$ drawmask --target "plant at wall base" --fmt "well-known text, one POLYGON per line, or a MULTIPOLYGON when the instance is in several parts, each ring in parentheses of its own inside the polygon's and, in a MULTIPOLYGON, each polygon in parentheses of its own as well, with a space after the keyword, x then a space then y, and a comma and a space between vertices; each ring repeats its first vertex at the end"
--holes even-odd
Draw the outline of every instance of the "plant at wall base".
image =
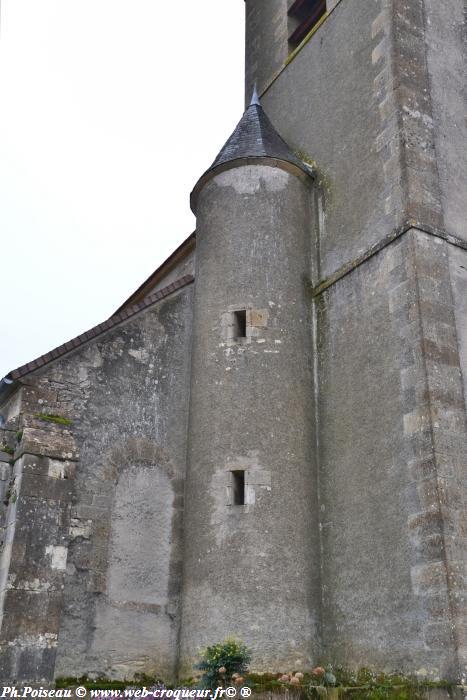
POLYGON ((312 670, 311 675, 310 684, 316 686, 334 687, 337 683, 337 679, 332 666, 329 665, 325 667, 321 666, 316 667, 312 670))
POLYGON ((312 671, 307 683, 307 696, 309 700, 320 700, 328 695, 322 695, 325 687, 337 686, 340 700, 426 700, 427 692, 430 688, 452 688, 453 684, 443 681, 431 681, 401 674, 380 672, 364 667, 357 670, 350 669, 340 666, 318 666, 312 671))
POLYGON ((195 667, 203 672, 201 683, 208 688, 214 688, 222 686, 244 683, 244 674, 248 671, 248 666, 251 660, 251 653, 242 642, 233 638, 228 638, 222 642, 215 644, 204 649, 201 655, 201 659, 195 667))

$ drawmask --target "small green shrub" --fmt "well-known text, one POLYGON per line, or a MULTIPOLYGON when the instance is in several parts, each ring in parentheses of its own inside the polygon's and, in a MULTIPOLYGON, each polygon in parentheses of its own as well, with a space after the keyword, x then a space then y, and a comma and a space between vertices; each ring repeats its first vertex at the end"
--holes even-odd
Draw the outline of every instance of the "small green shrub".
POLYGON ((229 638, 224 641, 208 647, 202 652, 200 661, 195 667, 203 672, 201 683, 207 688, 214 688, 232 684, 235 680, 234 677, 241 677, 247 672, 249 664, 251 660, 251 653, 243 643, 233 638, 229 638))
POLYGON ((5 444, 1 444, 3 445, 0 445, 0 451, 2 451, 11 456, 15 455, 14 454, 14 449, 9 446, 5 444))

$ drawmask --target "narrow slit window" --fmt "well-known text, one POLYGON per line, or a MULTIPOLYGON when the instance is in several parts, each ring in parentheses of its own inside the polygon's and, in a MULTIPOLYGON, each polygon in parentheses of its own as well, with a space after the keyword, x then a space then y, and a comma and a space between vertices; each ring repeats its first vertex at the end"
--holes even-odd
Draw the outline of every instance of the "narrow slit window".
POLYGON ((233 330, 234 338, 246 338, 246 326, 247 328, 246 319, 246 310, 239 310, 234 312, 233 317, 233 324, 234 328, 233 330))
POLYGON ((233 500, 232 498, 233 505, 245 505, 245 471, 242 470, 232 471, 232 482, 233 500))
POLYGON ((326 0, 295 0, 288 11, 289 21, 289 45, 291 50, 295 49, 325 14, 327 10, 326 4, 326 0))

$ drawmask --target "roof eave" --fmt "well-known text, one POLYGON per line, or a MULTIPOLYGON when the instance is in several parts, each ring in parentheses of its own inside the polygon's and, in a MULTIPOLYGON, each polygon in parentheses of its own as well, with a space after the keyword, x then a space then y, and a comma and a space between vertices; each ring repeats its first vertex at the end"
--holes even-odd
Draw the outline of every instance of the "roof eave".
POLYGON ((154 304, 181 290, 194 282, 194 275, 186 275, 171 283, 164 288, 148 296, 145 300, 125 309, 99 324, 39 357, 9 372, 0 382, 0 400, 8 397, 18 384, 18 380, 58 360, 96 340, 108 331, 112 330, 146 310, 154 304))

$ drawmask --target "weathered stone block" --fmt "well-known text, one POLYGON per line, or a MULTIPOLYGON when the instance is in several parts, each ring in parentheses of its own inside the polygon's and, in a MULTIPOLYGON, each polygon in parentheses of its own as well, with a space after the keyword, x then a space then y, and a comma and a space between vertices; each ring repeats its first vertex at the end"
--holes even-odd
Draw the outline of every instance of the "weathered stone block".
POLYGON ((73 495, 73 481, 66 479, 58 479, 54 477, 45 476, 35 473, 24 473, 22 478, 21 487, 21 498, 26 496, 35 497, 50 501, 59 502, 70 503, 73 495))
POLYGON ((17 456, 24 454, 40 455, 65 460, 76 460, 79 456, 77 447, 75 441, 71 432, 66 429, 53 429, 25 428, 17 456))
POLYGON ((2 638, 6 641, 15 641, 24 636, 25 640, 32 637, 41 638, 46 632, 58 636, 62 596, 62 592, 49 593, 24 590, 9 589, 6 594, 5 609, 11 613, 4 615, 2 627, 2 638))
POLYGON ((56 651, 56 647, 47 647, 43 648, 29 648, 21 649, 18 654, 16 679, 18 683, 45 682, 49 682, 53 681, 55 668, 56 651))

